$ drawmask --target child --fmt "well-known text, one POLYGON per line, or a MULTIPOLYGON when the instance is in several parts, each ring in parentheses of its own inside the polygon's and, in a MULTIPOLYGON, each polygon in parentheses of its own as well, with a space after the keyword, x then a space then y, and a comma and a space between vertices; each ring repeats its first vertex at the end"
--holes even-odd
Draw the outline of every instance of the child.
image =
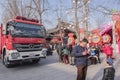
POLYGON ((103 76, 102 80, 114 80, 115 72, 115 70, 113 66, 113 60, 111 58, 107 58, 106 63, 106 68, 104 70, 103 76))
POLYGON ((111 45, 109 44, 105 44, 104 50, 103 48, 105 55, 106 53, 107 58, 112 58, 113 54, 113 49, 111 45))
POLYGON ((66 65, 67 64, 69 63, 68 54, 69 56, 69 51, 67 47, 64 47, 62 51, 63 53, 63 61, 66 65))
POLYGON ((91 64, 96 64, 98 61, 98 57, 96 56, 95 49, 94 47, 90 47, 90 53, 91 55, 89 57, 91 61, 91 64))
POLYGON ((101 63, 100 58, 100 47, 99 47, 96 45, 94 52, 95 52, 97 57, 98 57, 98 62, 101 63))

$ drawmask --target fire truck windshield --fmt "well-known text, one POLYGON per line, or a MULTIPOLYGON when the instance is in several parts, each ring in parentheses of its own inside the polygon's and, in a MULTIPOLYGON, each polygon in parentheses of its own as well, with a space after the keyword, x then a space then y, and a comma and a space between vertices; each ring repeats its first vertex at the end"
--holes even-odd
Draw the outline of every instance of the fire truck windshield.
POLYGON ((46 36, 46 31, 44 27, 45 26, 34 25, 36 24, 30 24, 20 22, 16 23, 16 25, 14 27, 14 32, 13 30, 11 34, 16 37, 31 37, 42 38, 46 36))

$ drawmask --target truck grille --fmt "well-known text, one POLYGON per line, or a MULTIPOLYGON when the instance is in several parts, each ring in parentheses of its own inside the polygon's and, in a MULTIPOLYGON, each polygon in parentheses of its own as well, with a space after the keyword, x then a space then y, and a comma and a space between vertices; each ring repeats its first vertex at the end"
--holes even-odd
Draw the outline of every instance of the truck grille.
POLYGON ((20 52, 27 51, 38 51, 42 50, 43 44, 15 44, 13 45, 15 49, 18 49, 16 50, 20 52))

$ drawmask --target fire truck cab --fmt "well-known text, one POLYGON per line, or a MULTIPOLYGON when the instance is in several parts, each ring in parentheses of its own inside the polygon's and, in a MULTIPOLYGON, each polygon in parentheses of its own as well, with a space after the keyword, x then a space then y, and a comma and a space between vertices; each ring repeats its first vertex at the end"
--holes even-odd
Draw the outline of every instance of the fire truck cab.
POLYGON ((45 46, 46 42, 46 30, 44 26, 40 24, 39 25, 39 21, 35 19, 29 19, 25 17, 17 16, 16 18, 9 21, 4 25, 1 25, 0 30, 0 56, 4 65, 7 67, 10 67, 15 64, 26 60, 29 60, 35 63, 39 62, 40 58, 45 58, 46 56, 46 50, 45 46))

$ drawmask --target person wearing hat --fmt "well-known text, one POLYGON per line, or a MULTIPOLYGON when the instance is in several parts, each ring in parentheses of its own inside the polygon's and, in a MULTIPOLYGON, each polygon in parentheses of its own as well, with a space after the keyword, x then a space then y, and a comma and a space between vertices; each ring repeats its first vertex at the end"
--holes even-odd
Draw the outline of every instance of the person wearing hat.
POLYGON ((106 63, 106 67, 105 67, 102 80, 114 80, 115 72, 115 70, 113 66, 113 60, 111 58, 107 58, 106 63))
POLYGON ((87 49, 86 49, 88 41, 87 39, 83 39, 84 40, 80 41, 80 44, 74 47, 74 48, 72 53, 74 57, 74 64, 76 65, 77 69, 77 79, 75 80, 86 80, 87 68, 88 64, 87 66, 88 58, 88 54, 89 54, 87 49))

